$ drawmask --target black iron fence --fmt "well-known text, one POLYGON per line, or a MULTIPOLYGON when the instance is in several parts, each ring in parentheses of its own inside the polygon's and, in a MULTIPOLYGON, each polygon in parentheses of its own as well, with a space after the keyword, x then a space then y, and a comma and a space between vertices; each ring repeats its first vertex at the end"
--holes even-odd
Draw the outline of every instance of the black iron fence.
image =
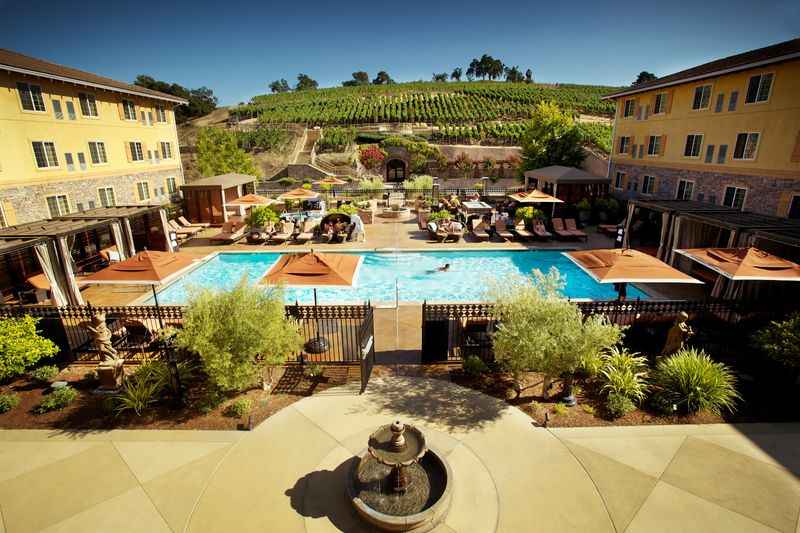
MULTIPOLYGON (((515 187, 507 187, 495 186, 487 182, 484 186, 474 187, 454 187, 442 186, 426 189, 412 189, 403 187, 402 184, 395 184, 394 189, 368 189, 350 186, 339 186, 329 189, 321 189, 315 186, 314 190, 319 192, 329 200, 346 200, 350 199, 357 201, 377 199, 377 200, 386 199, 390 193, 402 193, 406 202, 421 198, 438 201, 441 197, 454 195, 463 197, 472 196, 478 194, 484 198, 496 198, 500 199, 523 189, 522 185, 515 187)), ((272 181, 258 185, 258 193, 271 197, 276 197, 298 186, 274 187, 272 181)))
MULTIPOLYGON (((95 316, 102 315, 112 334, 112 343, 127 361, 136 361, 152 357, 158 353, 160 332, 169 327, 180 328, 183 324, 183 306, 63 306, 15 305, 11 306, 0 306, 0 318, 30 316, 39 319, 37 327, 41 334, 56 343, 60 349, 60 356, 63 361, 98 361, 100 356, 86 327, 95 316)), ((288 357, 290 363, 312 362, 357 364, 361 362, 361 347, 372 334, 372 309, 369 304, 359 305, 321 306, 292 305, 286 307, 286 314, 298 321, 303 339, 303 350, 288 357)))

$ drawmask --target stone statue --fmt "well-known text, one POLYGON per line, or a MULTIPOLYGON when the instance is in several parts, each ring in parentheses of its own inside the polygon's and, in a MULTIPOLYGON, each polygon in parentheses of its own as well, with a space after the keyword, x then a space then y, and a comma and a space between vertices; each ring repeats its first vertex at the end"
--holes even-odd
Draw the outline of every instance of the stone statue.
POLYGON ((112 334, 106 323, 106 318, 105 313, 97 313, 92 316, 91 321, 82 323, 82 325, 92 336, 95 347, 103 359, 98 365, 97 372, 100 383, 99 391, 104 392, 113 392, 118 390, 122 383, 124 361, 112 344, 112 334))
POLYGON ((685 344, 689 337, 695 333, 688 323, 689 315, 685 312, 681 311, 668 333, 666 341, 660 356, 668 356, 680 350, 685 344))

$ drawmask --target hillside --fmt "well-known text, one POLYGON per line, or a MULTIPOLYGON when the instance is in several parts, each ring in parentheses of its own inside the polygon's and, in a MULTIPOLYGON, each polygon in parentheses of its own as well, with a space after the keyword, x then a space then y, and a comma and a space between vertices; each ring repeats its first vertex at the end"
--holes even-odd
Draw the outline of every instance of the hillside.
POLYGON ((609 116, 613 114, 613 103, 599 100, 601 96, 614 91, 616 87, 563 84, 535 84, 477 81, 452 83, 424 82, 334 88, 255 96, 248 105, 231 108, 231 113, 243 119, 257 117, 269 123, 298 123, 312 125, 357 124, 388 122, 424 122, 432 124, 473 124, 488 121, 528 119, 534 105, 541 101, 553 101, 565 110, 593 115, 609 116))

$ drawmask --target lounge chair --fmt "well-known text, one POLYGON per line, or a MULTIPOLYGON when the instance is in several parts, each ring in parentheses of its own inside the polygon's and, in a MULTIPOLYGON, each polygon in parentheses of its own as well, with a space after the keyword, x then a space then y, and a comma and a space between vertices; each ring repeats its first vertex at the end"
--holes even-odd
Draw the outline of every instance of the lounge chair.
POLYGON ((447 229, 444 225, 444 220, 440 223, 436 224, 436 230, 433 238, 439 242, 445 242, 449 239, 455 239, 455 242, 458 242, 462 238, 464 233, 463 228, 456 230, 447 229))
POLYGON ((580 239, 581 238, 588 242, 588 235, 583 231, 578 229, 576 223, 575 219, 564 219, 565 227, 566 225, 566 230, 570 232, 574 236, 580 239))
POLYGON ((535 236, 544 239, 548 239, 552 237, 552 233, 548 232, 543 222, 541 221, 535 221, 533 224, 533 232, 535 236))
MULTIPOLYGON (((464 234, 464 227, 462 223, 458 223, 458 229, 447 229, 447 238, 454 238, 455 242, 459 242, 463 238, 464 234)), ((452 224, 451 222, 450 228, 452 228, 452 224)))
POLYGON ((168 224, 171 230, 175 231, 178 235, 182 235, 190 237, 194 236, 198 233, 202 231, 202 228, 185 228, 181 226, 174 220, 169 220, 168 224))
POLYGON ((295 236, 294 241, 298 243, 303 243, 307 242, 313 238, 314 234, 314 230, 318 223, 313 219, 308 218, 304 221, 301 232, 295 236))
POLYGON ((478 218, 473 218, 471 221, 471 232, 478 240, 482 241, 486 241, 490 239, 490 234, 486 230, 486 224, 482 219, 478 218))
POLYGON ((210 226, 210 223, 193 223, 188 221, 184 216, 181 216, 176 219, 180 225, 185 228, 206 228, 210 226))
POLYGON ((526 229, 525 225, 525 221, 521 219, 521 220, 516 221, 513 231, 517 236, 520 239, 530 240, 534 238, 534 234, 526 229))
POLYGON ((495 231, 497 235, 501 238, 506 241, 511 239, 515 236, 507 229, 505 221, 499 217, 495 223, 495 231))
POLYGON ((295 226, 293 222, 283 222, 280 229, 270 237, 269 242, 272 243, 284 243, 288 241, 293 235, 295 226))
POLYGON ((552 218, 553 232, 560 238, 570 239, 576 236, 571 232, 565 228, 563 219, 558 218, 552 218))
POLYGON ((246 234, 246 226, 239 222, 227 222, 223 224, 222 229, 219 233, 209 238, 213 243, 222 244, 227 244, 234 243, 243 238, 246 234))

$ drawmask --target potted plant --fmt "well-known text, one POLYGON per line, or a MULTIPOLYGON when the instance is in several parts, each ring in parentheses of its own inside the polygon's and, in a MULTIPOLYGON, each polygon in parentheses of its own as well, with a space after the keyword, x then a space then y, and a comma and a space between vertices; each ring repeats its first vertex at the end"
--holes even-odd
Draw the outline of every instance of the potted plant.
POLYGON ((609 200, 602 198, 598 198, 595 202, 594 206, 597 219, 601 223, 606 223, 609 218, 609 200))
POLYGON ((587 223, 591 218, 591 212, 592 206, 588 199, 584 198, 575 206, 578 212, 578 217, 581 223, 587 223))
POLYGON ((356 204, 357 212, 358 215, 362 220, 364 224, 373 224, 373 219, 374 213, 370 201, 364 200, 356 204))

